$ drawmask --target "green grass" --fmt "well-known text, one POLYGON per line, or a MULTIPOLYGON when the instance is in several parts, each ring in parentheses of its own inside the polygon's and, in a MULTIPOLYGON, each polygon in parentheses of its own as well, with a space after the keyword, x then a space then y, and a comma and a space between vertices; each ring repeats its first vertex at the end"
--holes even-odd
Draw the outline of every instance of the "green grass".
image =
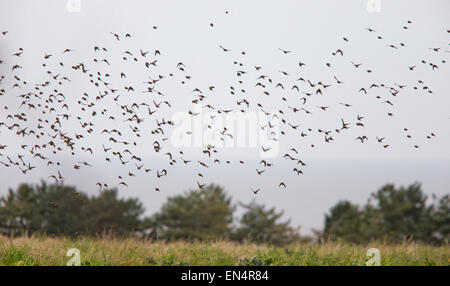
POLYGON ((168 265, 172 266, 181 265, 209 265, 213 266, 226 265, 260 266, 295 265, 365 265, 367 260, 366 253, 369 248, 379 248, 381 255, 381 265, 397 266, 404 265, 439 265, 448 266, 450 262, 450 249, 448 245, 436 246, 417 244, 411 242, 393 245, 375 242, 365 246, 342 243, 329 242, 318 244, 295 244, 284 247, 276 247, 267 245, 247 244, 240 244, 228 241, 206 242, 175 242, 167 243, 160 241, 156 242, 146 241, 129 238, 125 239, 113 238, 89 238, 83 237, 75 239, 42 237, 19 237, 12 239, 0 236, 0 266, 65 265, 70 258, 66 256, 68 248, 78 248, 81 253, 81 265, 90 266, 129 265, 168 265))

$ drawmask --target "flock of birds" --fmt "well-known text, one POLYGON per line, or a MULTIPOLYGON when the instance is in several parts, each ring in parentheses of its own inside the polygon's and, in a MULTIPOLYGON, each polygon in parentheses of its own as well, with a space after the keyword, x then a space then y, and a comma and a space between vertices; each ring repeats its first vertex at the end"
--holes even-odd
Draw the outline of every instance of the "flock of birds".
MULTIPOLYGON (((190 94, 192 104, 219 114, 256 110, 277 118, 279 134, 273 131, 274 123, 269 121, 267 125, 257 127, 268 132, 274 142, 288 135, 303 138, 318 133, 325 143, 331 143, 351 129, 359 130, 361 134, 354 139, 355 144, 363 144, 369 140, 375 140, 384 149, 390 148, 389 139, 384 136, 371 136, 364 133, 365 117, 358 114, 355 119, 341 117, 339 122, 332 122, 333 127, 317 129, 298 123, 302 118, 335 108, 354 109, 352 102, 340 102, 339 106, 315 105, 315 98, 325 98, 331 87, 335 90, 348 82, 339 75, 318 81, 304 76, 301 71, 310 64, 297 59, 294 63, 296 69, 276 71, 278 77, 272 76, 259 65, 248 65, 238 60, 234 60, 236 83, 229 87, 229 97, 224 97, 233 107, 226 108, 213 103, 215 88, 213 84, 203 87, 193 85, 187 66, 180 60, 171 73, 159 73, 158 69, 164 52, 157 49, 149 50, 143 48, 123 49, 123 43, 132 43, 133 37, 131 33, 121 34, 110 32, 116 45, 112 47, 92 46, 93 57, 78 61, 69 60, 68 56, 77 52, 71 48, 43 55, 41 66, 45 79, 33 84, 22 78, 24 48, 18 48, 5 58, 0 58, 0 69, 6 65, 8 73, 0 75, 0 168, 15 168, 26 176, 36 168, 48 168, 48 178, 58 182, 64 181, 61 158, 73 160, 71 168, 76 171, 90 167, 97 162, 96 156, 101 156, 107 164, 117 164, 123 171, 114 182, 105 182, 99 179, 97 186, 101 189, 113 186, 127 186, 132 177, 145 175, 154 176, 157 180, 169 176, 174 165, 182 165, 197 172, 196 184, 200 189, 205 187, 209 168, 217 168, 225 164, 244 166, 250 165, 241 160, 224 160, 219 157, 220 150, 216 146, 209 144, 203 147, 196 158, 186 158, 182 149, 170 152, 169 132, 177 124, 167 119, 177 98, 166 93, 160 87, 162 82, 167 81, 192 88, 190 94), (140 87, 127 81, 131 77, 125 70, 115 75, 111 67, 119 62, 140 66, 144 73, 152 73, 140 87), (140 145, 150 146, 150 151, 166 160, 166 166, 155 166, 145 160, 137 150, 140 145), (90 86, 69 99, 64 87, 69 86, 72 94, 74 89, 71 83, 75 73, 90 86), (19 152, 13 153, 5 142, 10 135, 22 141, 19 152), (262 104, 266 96, 279 101, 276 116, 269 112, 270 106, 262 104), (15 105, 3 105, 1 97, 15 98, 15 105), (93 135, 101 137, 103 141, 89 140, 93 135), (244 89, 244 83, 252 85, 253 90, 244 89), (118 57, 114 57, 113 49, 119 49, 118 57), (257 100, 250 100, 249 94, 256 95, 257 100), (288 119, 288 115, 297 119, 296 123, 288 119), (109 123, 102 129, 101 120, 109 123), (296 96, 288 96, 286 92, 295 92, 296 96), (12 84, 7 86, 1 82, 7 80, 12 84), (92 160, 80 159, 90 156, 92 160)), ((396 98, 413 90, 424 95, 432 94, 434 90, 421 79, 412 86, 400 83, 373 82, 370 86, 359 87, 354 91, 369 98, 373 89, 384 90, 374 97, 386 111, 386 116, 393 117, 396 98)), ((286 142, 291 145, 276 158, 260 160, 258 166, 250 166, 258 175, 263 176, 281 160, 291 162, 293 175, 301 176, 307 164, 301 156, 300 140, 286 142)), ((441 56, 439 63, 420 58, 404 68, 411 78, 419 66, 432 72, 439 72, 446 63, 446 51, 440 47, 430 47, 428 52, 441 56)), ((404 48, 406 43, 388 43, 374 28, 366 28, 367 32, 380 40, 380 47, 395 50, 404 48)), ((353 40, 346 35, 342 40, 342 46, 330 50, 332 58, 343 58, 347 47, 353 40)), ((364 64, 347 59, 339 64, 352 65, 358 72, 371 74, 375 71, 364 64)), ((231 57, 246 57, 246 51, 235 52, 221 43, 217 45, 217 53, 227 53, 231 57)), ((217 131, 222 140, 235 136, 225 127, 219 129, 212 124, 206 127, 217 131)), ((276 52, 283 56, 293 55, 293 51, 280 48, 276 52)), ((0 42, 11 36, 6 30, 0 33, 0 42)), ((287 183, 276 181, 276 187, 287 189, 287 183)), ((408 128, 404 127, 405 136, 409 139, 414 139, 408 128)), ((412 27, 412 21, 407 21, 402 28, 406 31, 412 27)), ((426 138, 430 140, 438 135, 431 130, 426 138)), ((189 116, 196 117, 200 113, 188 110, 189 116)), ((263 152, 269 151, 271 146, 259 146, 263 152)), ((256 195, 262 188, 255 187, 250 190, 256 195)), ((335 63, 325 62, 328 68, 333 69, 335 63)), ((192 130, 186 130, 186 136, 193 136, 192 130)), ((156 192, 161 190, 156 183, 153 187, 156 192)), ((412 143, 413 148, 420 148, 419 143, 412 143)), ((214 23, 209 23, 210 28, 214 30, 214 23)), ((308 146, 314 148, 316 143, 308 146)))

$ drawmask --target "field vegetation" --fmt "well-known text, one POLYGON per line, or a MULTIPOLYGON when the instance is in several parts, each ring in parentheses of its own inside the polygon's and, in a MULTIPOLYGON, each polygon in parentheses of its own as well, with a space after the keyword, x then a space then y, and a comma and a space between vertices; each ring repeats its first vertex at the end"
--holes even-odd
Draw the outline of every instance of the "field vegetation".
POLYGON ((430 266, 449 266, 450 249, 448 245, 435 246, 405 242, 397 244, 388 244, 375 242, 365 245, 359 245, 342 242, 326 242, 314 244, 293 244, 280 247, 262 244, 246 243, 238 243, 230 241, 191 242, 179 241, 172 242, 154 241, 131 238, 122 239, 109 237, 89 238, 85 237, 75 238, 58 237, 56 238, 35 236, 31 237, 23 236, 12 238, 1 236, 0 241, 0 266, 23 266, 42 265, 65 266, 70 258, 65 255, 70 248, 76 248, 80 250, 81 266, 124 266, 129 265, 152 266, 202 265, 215 266, 297 266, 330 265, 334 266, 345 265, 349 266, 356 265, 364 266, 369 258, 366 254, 368 249, 374 247, 380 249, 381 265, 388 266, 415 266, 419 265, 430 266))

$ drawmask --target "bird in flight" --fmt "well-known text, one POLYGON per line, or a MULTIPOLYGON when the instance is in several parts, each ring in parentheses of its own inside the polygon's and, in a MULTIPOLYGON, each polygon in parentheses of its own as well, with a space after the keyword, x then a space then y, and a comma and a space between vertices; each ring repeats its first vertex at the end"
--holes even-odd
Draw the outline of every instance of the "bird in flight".
POLYGON ((225 52, 227 52, 231 50, 226 48, 225 48, 221 45, 219 45, 220 48, 225 52))
MULTIPOLYGON (((270 176, 272 169, 283 168, 280 160, 287 164, 290 178, 300 179, 308 165, 305 158, 312 149, 320 149, 323 143, 331 144, 349 137, 351 144, 365 143, 373 137, 388 153, 396 149, 386 130, 395 126, 395 114, 410 95, 427 95, 426 100, 433 100, 434 85, 423 81, 434 76, 438 79, 446 72, 445 42, 435 41, 414 56, 413 43, 399 40, 387 43, 374 28, 365 28, 368 32, 361 38, 348 34, 339 45, 330 44, 323 59, 315 62, 307 58, 295 59, 288 56, 270 66, 265 65, 264 59, 250 58, 252 51, 243 46, 224 47, 212 38, 212 45, 227 53, 223 60, 230 64, 231 69, 215 64, 203 75, 179 55, 167 51, 155 41, 143 45, 133 31, 121 34, 105 31, 108 41, 86 42, 92 54, 83 55, 70 47, 56 51, 50 49, 38 54, 39 64, 34 67, 23 62, 29 50, 15 47, 0 60, 5 72, 0 74, 0 98, 8 96, 8 100, 0 100, 0 132, 3 138, 0 145, 0 168, 16 168, 21 176, 28 175, 41 167, 46 169, 45 178, 58 183, 65 181, 60 170, 76 172, 98 165, 115 173, 114 182, 96 182, 100 190, 112 185, 123 187, 134 186, 137 178, 154 178, 160 182, 174 178, 177 168, 192 176, 192 186, 204 190, 209 175, 208 171, 232 167, 239 171, 248 167, 254 177, 270 176), (170 139, 175 128, 183 128, 180 137, 194 139, 198 134, 192 126, 187 127, 169 118, 179 111, 185 111, 186 118, 195 119, 205 116, 209 120, 201 130, 215 133, 219 142, 225 143, 238 137, 231 123, 221 122, 221 116, 259 112, 271 120, 256 125, 257 130, 267 136, 268 140, 256 147, 262 156, 272 155, 280 146, 280 155, 270 159, 258 159, 256 169, 253 160, 226 158, 230 153, 215 143, 205 144, 197 153, 186 152, 186 147, 174 148, 170 139), (373 61, 373 55, 355 49, 354 43, 365 43, 371 36, 381 41, 369 42, 375 48, 386 50, 390 69, 398 65, 406 74, 392 74, 392 78, 378 77, 383 61, 373 61), (387 138, 373 135, 374 121, 386 119, 393 122, 382 126, 387 138), (375 118, 364 110, 364 106, 389 117, 375 118), (7 139, 15 137, 20 143, 15 151, 7 139), (326 68, 326 73, 310 73, 309 68, 326 68), (214 78, 213 68, 219 70, 225 77, 214 78), (401 52, 404 47, 411 50, 407 58, 401 52), (351 133, 362 129, 366 135, 351 133), (33 73, 43 75, 38 78, 28 76, 33 73), (418 73, 425 78, 417 79, 418 73)), ((411 149, 421 149, 438 138, 429 129, 417 137, 412 129, 402 136, 411 149)), ((268 53, 268 58, 279 53, 295 55, 292 51, 279 48, 268 53)), ((219 23, 209 22, 208 33, 218 33, 219 23)), ((0 41, 7 40, 15 35, 4 30, 0 41)), ((416 25, 409 19, 405 30, 414 31, 416 25)), ((288 189, 284 182, 279 182, 278 188, 288 189)), ((164 191, 158 187, 152 186, 156 192, 164 191)), ((251 189, 255 195, 262 189, 251 189)), ((153 33, 165 33, 161 29, 153 33)), ((157 30, 156 24, 149 29, 157 30)))
MULTIPOLYGON (((284 50, 280 48, 279 49, 283 54, 287 54, 292 52, 288 50, 284 50)), ((299 65, 301 66, 303 65, 300 65, 300 62, 299 65)))
POLYGON ((252 190, 253 194, 257 195, 256 194, 262 189, 259 188, 255 190, 253 188, 252 190))

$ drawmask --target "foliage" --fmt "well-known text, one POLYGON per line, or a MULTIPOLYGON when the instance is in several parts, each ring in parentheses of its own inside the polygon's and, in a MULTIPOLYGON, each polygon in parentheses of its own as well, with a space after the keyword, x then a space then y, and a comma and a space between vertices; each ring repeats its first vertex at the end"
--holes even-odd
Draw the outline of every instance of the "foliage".
POLYGON ((409 239, 424 242, 441 242, 449 239, 450 205, 448 196, 443 197, 436 204, 427 204, 427 197, 423 192, 420 184, 416 183, 406 187, 401 187, 397 188, 391 184, 387 184, 373 194, 365 206, 360 207, 347 201, 338 202, 325 217, 325 223, 324 236, 328 238, 336 238, 358 243, 366 243, 372 240, 380 239, 384 239, 397 242, 409 239))
POLYGON ((224 238, 229 237, 232 230, 232 221, 235 208, 231 203, 231 198, 227 196, 223 189, 218 186, 211 185, 199 190, 193 190, 186 192, 182 195, 178 195, 173 197, 169 197, 167 201, 161 208, 160 212, 156 213, 152 218, 146 221, 149 228, 153 230, 152 235, 168 240, 183 239, 187 240, 224 238))
POLYGON ((240 226, 235 233, 234 238, 240 241, 246 241, 260 243, 267 243, 281 245, 295 241, 300 238, 296 231, 290 227, 290 220, 283 222, 279 222, 279 220, 282 216, 284 212, 278 212, 273 208, 268 209, 263 205, 258 205, 254 201, 249 204, 240 204, 246 210, 240 221, 240 226))
POLYGON ((48 237, 44 236, 36 237, 16 237, 12 239, 0 235, 0 266, 15 265, 66 265, 70 257, 66 256, 67 250, 74 247, 79 249, 81 254, 81 265, 90 266, 135 265, 145 266, 154 265, 200 265, 223 266, 254 265, 286 266, 301 265, 366 265, 368 248, 375 247, 379 249, 381 254, 381 265, 385 266, 430 265, 448 266, 450 254, 450 247, 446 245, 434 246, 408 242, 397 244, 386 244, 382 242, 374 241, 369 245, 358 245, 342 242, 326 242, 318 244, 290 244, 287 252, 284 247, 275 247, 270 245, 246 243, 242 244, 228 241, 204 242, 188 242, 180 240, 173 242, 153 241, 134 238, 96 237, 48 237))
MULTIPOLYGON (((243 243, 260 243, 280 246, 295 242, 305 242, 305 238, 300 237, 298 230, 290 226, 290 220, 282 221, 283 212, 252 202, 248 204, 239 204, 245 211, 235 225, 233 219, 236 208, 230 196, 219 186, 211 185, 168 198, 159 211, 150 217, 143 217, 144 207, 137 198, 124 199, 118 198, 118 191, 114 189, 104 190, 95 196, 89 196, 73 187, 60 184, 47 184, 43 182, 36 185, 20 184, 16 190, 10 189, 4 196, 0 197, 0 233, 10 236, 42 234, 63 236, 96 235, 108 233, 116 235, 168 240, 205 241, 221 239, 228 239, 243 243)), ((406 187, 396 187, 389 183, 373 193, 365 205, 359 206, 348 201, 339 202, 325 215, 325 226, 322 237, 362 244, 366 244, 374 240, 398 243, 402 241, 409 240, 426 243, 447 243, 450 238, 450 196, 435 198, 431 203, 423 192, 421 185, 416 183, 406 187)))
POLYGON ((135 230, 140 224, 139 218, 144 210, 141 203, 136 199, 122 200, 117 197, 118 193, 116 189, 102 191, 98 197, 89 197, 73 187, 59 184, 47 185, 44 181, 39 185, 33 186, 26 184, 20 184, 16 191, 10 189, 7 195, 0 198, 0 231, 5 234, 12 235, 23 233, 32 233, 39 232, 54 235, 61 235, 98 234, 108 231, 123 234, 135 230))
POLYGON ((273 262, 273 258, 269 257, 271 258, 264 259, 257 257, 252 258, 252 259, 246 257, 242 259, 241 259, 239 263, 239 266, 271 266, 269 265, 273 262))
POLYGON ((439 200, 433 207, 432 214, 433 212, 433 223, 437 226, 433 230, 433 237, 439 240, 446 240, 447 242, 450 238, 450 196, 446 195, 439 200))

